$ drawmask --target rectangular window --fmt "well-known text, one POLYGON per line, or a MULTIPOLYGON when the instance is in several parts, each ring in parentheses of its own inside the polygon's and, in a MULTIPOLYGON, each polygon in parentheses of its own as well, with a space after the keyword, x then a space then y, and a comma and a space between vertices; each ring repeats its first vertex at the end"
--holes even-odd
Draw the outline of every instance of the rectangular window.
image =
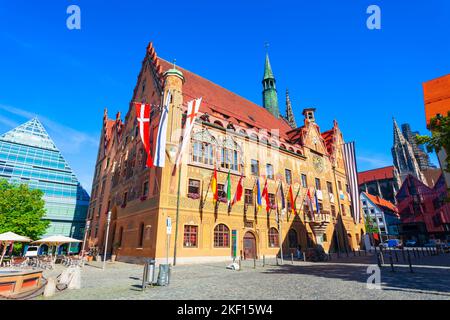
POLYGON ((316 190, 321 190, 321 182, 319 178, 315 178, 315 184, 316 190))
POLYGON ((266 164, 266 174, 268 179, 274 179, 274 172, 273 165, 271 164, 266 164))
POLYGON ((250 189, 245 189, 245 195, 244 200, 246 205, 253 205, 253 191, 250 189))
POLYGON ((301 174, 301 180, 302 186, 303 188, 307 188, 307 176, 305 174, 301 174))
POLYGON ((347 183, 346 185, 346 192, 349 193, 350 193, 349 185, 347 183))
POLYGON ((195 195, 199 195, 200 193, 200 181, 198 180, 193 179, 189 179, 188 192, 190 194, 195 195))
POLYGON ((257 160, 252 159, 251 162, 251 174, 257 176, 259 176, 259 161, 257 160))
POLYGON ((219 198, 223 198, 227 196, 226 195, 224 191, 224 184, 218 184, 218 196, 219 198))
POLYGON ((342 185, 341 181, 338 181, 338 185, 339 191, 342 191, 342 185))
POLYGON ((328 181, 327 182, 327 187, 328 193, 333 194, 333 190, 332 183, 328 181))
POLYGON ((335 205, 331 205, 331 213, 333 217, 336 217, 336 210, 335 205))
POLYGON ((341 207, 342 215, 346 216, 344 215, 346 215, 345 208, 344 204, 341 204, 341 207))
POLYGON ((183 243, 184 247, 197 247, 198 231, 198 226, 189 225, 185 225, 184 228, 184 239, 183 243))
POLYGON ((149 182, 147 181, 145 182, 144 182, 143 186, 143 190, 142 194, 143 196, 147 196, 149 191, 149 182))
POLYGON ((269 193, 268 196, 270 205, 274 206, 275 204, 275 195, 273 193, 269 193))
POLYGON ((285 169, 285 171, 286 183, 289 185, 293 184, 292 183, 292 175, 291 170, 287 169, 285 169))

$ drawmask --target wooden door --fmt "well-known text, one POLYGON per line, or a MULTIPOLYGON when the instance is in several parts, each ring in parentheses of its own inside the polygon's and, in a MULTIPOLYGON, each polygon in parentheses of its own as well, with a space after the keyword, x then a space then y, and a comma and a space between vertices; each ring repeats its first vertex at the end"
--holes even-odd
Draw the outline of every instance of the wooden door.
POLYGON ((256 239, 253 233, 249 232, 246 232, 245 236, 244 234, 244 246, 243 244, 244 250, 244 259, 252 259, 257 257, 256 248, 256 239))

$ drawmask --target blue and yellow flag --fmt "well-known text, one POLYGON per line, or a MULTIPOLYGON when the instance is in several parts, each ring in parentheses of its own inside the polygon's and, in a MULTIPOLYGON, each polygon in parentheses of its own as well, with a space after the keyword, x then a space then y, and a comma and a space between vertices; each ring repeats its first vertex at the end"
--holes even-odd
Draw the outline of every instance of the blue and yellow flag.
POLYGON ((256 181, 256 190, 255 188, 257 203, 257 211, 259 212, 260 208, 261 210, 262 205, 261 190, 259 182, 259 178, 257 178, 256 181))

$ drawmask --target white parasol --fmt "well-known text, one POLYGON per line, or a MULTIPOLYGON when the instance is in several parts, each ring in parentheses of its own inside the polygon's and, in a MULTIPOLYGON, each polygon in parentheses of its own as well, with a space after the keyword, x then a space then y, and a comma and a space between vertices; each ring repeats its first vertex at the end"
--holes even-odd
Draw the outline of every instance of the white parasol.
POLYGON ((0 259, 0 266, 1 266, 5 253, 6 255, 6 250, 8 245, 14 242, 30 242, 31 240, 30 238, 23 236, 21 236, 13 232, 6 232, 1 234, 0 235, 0 242, 3 246, 3 250, 0 259))

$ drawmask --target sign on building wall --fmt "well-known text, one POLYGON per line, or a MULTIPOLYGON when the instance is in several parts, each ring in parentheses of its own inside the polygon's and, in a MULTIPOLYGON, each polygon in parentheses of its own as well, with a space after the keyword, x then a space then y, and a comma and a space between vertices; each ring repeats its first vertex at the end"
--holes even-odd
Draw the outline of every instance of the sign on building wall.
POLYGON ((232 257, 234 260, 237 256, 237 230, 232 230, 231 236, 231 240, 232 246, 231 245, 232 251, 232 257))
POLYGON ((166 226, 167 234, 170 235, 172 230, 172 225, 171 218, 169 217, 167 217, 166 222, 166 226))

